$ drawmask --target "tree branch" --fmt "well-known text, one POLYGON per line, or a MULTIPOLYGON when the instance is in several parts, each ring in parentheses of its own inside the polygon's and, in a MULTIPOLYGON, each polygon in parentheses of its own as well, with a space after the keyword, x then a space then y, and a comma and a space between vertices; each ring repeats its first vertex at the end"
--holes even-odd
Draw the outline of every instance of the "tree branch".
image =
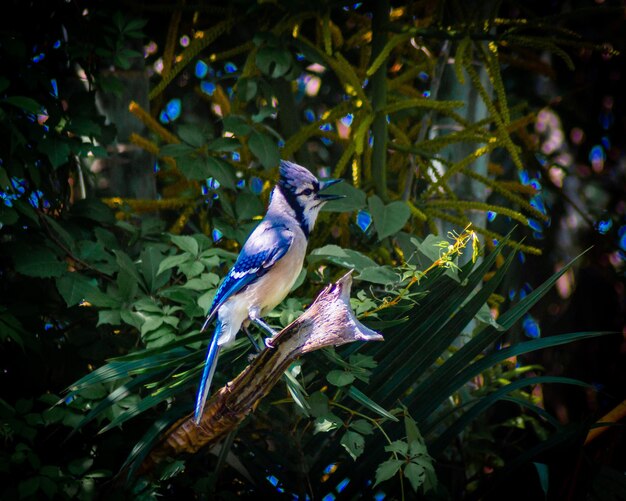
POLYGON ((152 450, 139 469, 139 473, 145 473, 166 457, 176 456, 181 453, 194 453, 221 440, 250 414, 278 381, 294 360, 307 353, 329 346, 336 346, 355 341, 383 341, 382 335, 362 325, 356 318, 350 306, 351 271, 335 283, 328 286, 321 292, 308 310, 277 334, 272 343, 275 348, 264 350, 233 380, 216 392, 206 405, 200 426, 195 425, 192 413, 178 421, 165 432, 159 444, 152 450))

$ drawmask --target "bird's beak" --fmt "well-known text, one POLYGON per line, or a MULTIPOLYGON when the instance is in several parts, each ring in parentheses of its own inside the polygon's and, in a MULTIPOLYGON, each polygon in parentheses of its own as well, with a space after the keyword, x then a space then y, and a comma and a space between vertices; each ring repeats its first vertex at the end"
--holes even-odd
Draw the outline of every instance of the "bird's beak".
POLYGON ((329 179, 331 180, 322 181, 321 184, 320 191, 317 195, 317 198, 325 202, 333 200, 341 199, 346 197, 345 195, 329 194, 324 194, 320 192, 325 190, 331 186, 343 181, 343 179, 329 179))

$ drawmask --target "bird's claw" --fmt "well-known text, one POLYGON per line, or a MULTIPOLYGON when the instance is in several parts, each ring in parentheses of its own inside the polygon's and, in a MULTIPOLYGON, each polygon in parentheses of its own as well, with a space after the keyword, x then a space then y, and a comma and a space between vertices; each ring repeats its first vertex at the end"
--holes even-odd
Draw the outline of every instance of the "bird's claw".
POLYGON ((274 344, 273 343, 273 337, 269 337, 264 339, 265 346, 269 349, 271 349, 275 348, 274 344))

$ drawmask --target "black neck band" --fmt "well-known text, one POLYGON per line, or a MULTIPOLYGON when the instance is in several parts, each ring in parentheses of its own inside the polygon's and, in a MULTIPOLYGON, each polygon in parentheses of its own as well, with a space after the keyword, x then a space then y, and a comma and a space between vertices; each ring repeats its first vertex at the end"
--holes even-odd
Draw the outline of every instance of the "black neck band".
POLYGON ((309 230, 304 217, 304 211, 298 202, 295 195, 289 190, 278 184, 278 186, 283 196, 287 202, 294 212, 297 220, 307 240, 309 236, 309 230))

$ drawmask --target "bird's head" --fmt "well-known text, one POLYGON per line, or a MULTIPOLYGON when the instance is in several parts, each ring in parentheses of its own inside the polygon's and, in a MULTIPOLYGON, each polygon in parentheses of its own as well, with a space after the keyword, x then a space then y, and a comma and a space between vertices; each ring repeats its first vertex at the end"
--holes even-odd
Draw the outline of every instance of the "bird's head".
POLYGON ((295 214, 296 218, 307 235, 312 230, 320 209, 328 201, 342 198, 344 196, 321 193, 325 189, 342 180, 336 179, 321 181, 306 168, 291 162, 282 160, 280 164, 280 177, 278 185, 282 194, 295 214))

